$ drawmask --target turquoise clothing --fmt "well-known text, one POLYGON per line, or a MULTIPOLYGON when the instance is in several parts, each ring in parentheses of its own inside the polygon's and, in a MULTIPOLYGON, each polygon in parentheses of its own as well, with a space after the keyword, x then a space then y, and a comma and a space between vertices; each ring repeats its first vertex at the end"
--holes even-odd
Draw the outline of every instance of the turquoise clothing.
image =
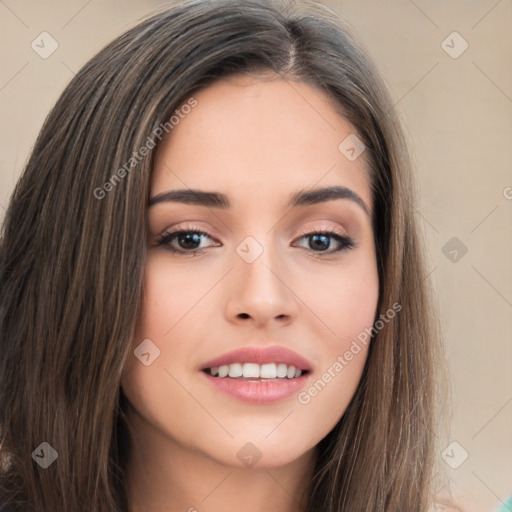
POLYGON ((508 499, 505 504, 500 505, 495 511, 496 512, 512 512, 512 494, 508 499))

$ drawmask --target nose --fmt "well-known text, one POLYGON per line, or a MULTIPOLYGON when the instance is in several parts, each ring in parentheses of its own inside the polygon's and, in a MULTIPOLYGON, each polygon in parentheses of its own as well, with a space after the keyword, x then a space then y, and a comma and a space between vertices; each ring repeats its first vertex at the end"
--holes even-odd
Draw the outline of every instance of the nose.
POLYGON ((270 243, 258 242, 263 248, 263 252, 252 262, 234 253, 234 268, 231 273, 226 308, 226 316, 230 322, 241 323, 253 323, 255 327, 265 327, 270 324, 288 325, 295 317, 298 309, 297 298, 293 291, 292 275, 285 268, 283 258, 270 247, 270 243))

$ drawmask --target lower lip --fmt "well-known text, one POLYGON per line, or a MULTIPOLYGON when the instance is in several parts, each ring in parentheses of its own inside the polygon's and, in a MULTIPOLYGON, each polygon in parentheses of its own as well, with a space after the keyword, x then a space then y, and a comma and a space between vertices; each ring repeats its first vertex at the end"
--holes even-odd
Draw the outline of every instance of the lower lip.
POLYGON ((297 393, 305 384, 309 377, 310 373, 305 374, 297 378, 289 379, 263 381, 234 379, 230 378, 216 378, 202 371, 200 371, 210 384, 218 390, 230 396, 243 401, 256 404, 265 404, 272 403, 284 400, 297 393))

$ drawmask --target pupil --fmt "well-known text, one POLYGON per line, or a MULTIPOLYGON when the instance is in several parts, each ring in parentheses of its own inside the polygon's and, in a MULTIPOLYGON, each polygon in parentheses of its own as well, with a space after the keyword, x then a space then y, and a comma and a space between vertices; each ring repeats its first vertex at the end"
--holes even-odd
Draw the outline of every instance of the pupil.
POLYGON ((193 244, 200 244, 200 237, 198 233, 186 233, 188 234, 183 234, 179 236, 179 242, 181 247, 187 249, 194 249, 197 247, 193 244))
POLYGON ((313 240, 316 247, 316 248, 323 249, 328 249, 329 245, 329 241, 327 236, 323 234, 316 234, 318 235, 313 235, 313 240), (318 243, 318 242, 320 238, 323 240, 318 243))

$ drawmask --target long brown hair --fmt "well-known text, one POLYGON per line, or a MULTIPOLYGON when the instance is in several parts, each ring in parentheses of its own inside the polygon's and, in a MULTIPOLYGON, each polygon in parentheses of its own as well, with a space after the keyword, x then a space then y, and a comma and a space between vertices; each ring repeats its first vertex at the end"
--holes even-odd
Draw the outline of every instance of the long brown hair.
POLYGON ((384 82, 348 26, 324 6, 307 1, 231 0, 190 0, 165 8, 114 40, 86 64, 66 88, 45 121, 9 205, 2 231, 0 289, 0 507, 6 511, 127 511, 125 469, 130 442, 125 416, 126 400, 119 385, 140 309, 146 253, 146 213, 156 131, 198 90, 230 74, 271 72, 284 79, 304 82, 330 95, 340 113, 354 126, 365 147, 374 207, 372 220, 377 254, 380 288, 376 320, 398 302, 403 309, 373 336, 366 365, 355 395, 340 422, 316 447, 318 456, 307 506, 308 512, 425 512, 432 504, 436 445, 440 342, 435 312, 432 307, 421 239, 412 208, 415 193, 411 177, 411 163, 394 106, 384 82), (58 453, 57 461, 43 469, 31 454, 45 441, 58 453), (149 148, 145 157, 138 153, 141 147, 149 148))

